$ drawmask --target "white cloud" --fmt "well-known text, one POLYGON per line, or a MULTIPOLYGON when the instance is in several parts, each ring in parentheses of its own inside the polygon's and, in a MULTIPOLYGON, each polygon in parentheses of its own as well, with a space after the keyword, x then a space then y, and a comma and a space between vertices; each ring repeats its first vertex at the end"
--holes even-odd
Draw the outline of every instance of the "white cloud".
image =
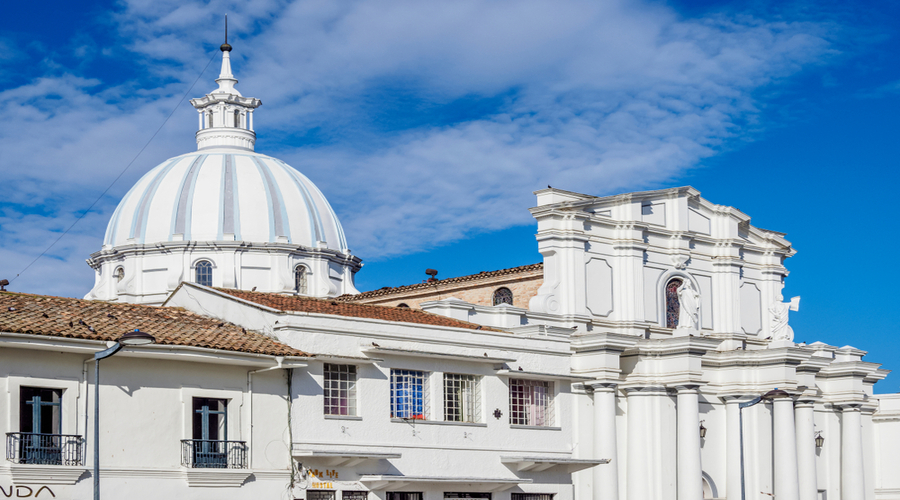
MULTIPOLYGON (((0 250, 24 255, 50 237, 53 218, 65 219, 91 202, 141 147, 209 58, 208 48, 220 42, 219 15, 230 12, 234 65, 243 93, 261 98, 266 105, 256 114, 260 151, 275 153, 315 180, 340 212, 352 249, 364 258, 416 251, 475 233, 528 222, 533 190, 547 185, 596 194, 656 186, 675 178, 729 140, 747 134, 739 126, 756 116, 755 92, 826 56, 828 48, 820 26, 812 23, 773 21, 742 15, 685 19, 664 5, 632 2, 462 0, 457 2, 374 1, 346 2, 316 1, 235 3, 237 2, 126 1, 114 18, 125 46, 148 65, 143 72, 168 85, 145 89, 141 80, 108 88, 91 76, 54 75, 0 92, 0 110, 8 119, 0 126, 1 176, 14 188, 12 212, 27 212, 21 206, 49 203, 59 211, 34 226, 33 244, 0 242, 0 250), (308 145, 295 138, 315 129, 322 142, 308 145)), ((102 221, 137 174, 167 157, 190 150, 195 114, 184 106, 103 205, 102 221)), ((54 266, 74 266, 100 245, 102 223, 80 225, 72 238, 94 243, 69 248, 78 258, 36 264, 35 276, 54 266)), ((87 291, 90 270, 82 265, 70 274, 87 291)), ((25 215, 0 220, 5 234, 11 224, 28 225, 25 215)), ((29 290, 50 292, 60 290, 22 278, 29 290)), ((212 89, 211 73, 191 93, 193 97, 212 89)), ((1 272, 11 275, 16 258, 4 265, 1 272)))

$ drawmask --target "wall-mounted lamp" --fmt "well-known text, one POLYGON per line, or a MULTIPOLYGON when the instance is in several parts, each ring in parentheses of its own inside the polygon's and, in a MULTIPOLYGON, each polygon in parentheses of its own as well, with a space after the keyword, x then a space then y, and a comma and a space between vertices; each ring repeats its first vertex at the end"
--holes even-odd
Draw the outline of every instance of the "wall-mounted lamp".
POLYGON ((824 438, 821 433, 821 431, 817 431, 815 439, 815 443, 817 448, 822 448, 824 444, 824 438))
POLYGON ((703 424, 704 420, 701 420, 700 423, 699 431, 700 437, 701 439, 705 439, 707 431, 707 429, 703 424))

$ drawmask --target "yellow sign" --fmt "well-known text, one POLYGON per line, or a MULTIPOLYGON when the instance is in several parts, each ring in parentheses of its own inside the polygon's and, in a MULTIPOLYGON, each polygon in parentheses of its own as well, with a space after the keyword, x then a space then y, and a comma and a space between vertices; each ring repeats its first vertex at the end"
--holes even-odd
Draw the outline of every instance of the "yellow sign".
POLYGON ((311 488, 316 489, 333 489, 333 483, 329 482, 312 482, 311 484, 311 488))
POLYGON ((326 477, 332 479, 338 479, 338 471, 334 469, 320 471, 317 469, 308 470, 313 476, 317 478, 321 478, 326 477))

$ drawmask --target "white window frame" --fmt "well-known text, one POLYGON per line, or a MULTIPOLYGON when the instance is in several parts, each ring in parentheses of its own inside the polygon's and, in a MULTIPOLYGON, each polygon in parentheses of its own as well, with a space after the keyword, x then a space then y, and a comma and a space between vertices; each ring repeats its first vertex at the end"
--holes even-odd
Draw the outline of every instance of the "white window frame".
POLYGON ((509 404, 509 417, 510 425, 552 427, 554 423, 554 413, 555 383, 551 381, 524 379, 510 379, 509 384, 510 399, 509 404))
POLYGON ((471 423, 480 423, 482 419, 481 388, 481 376, 450 373, 444 373, 443 380, 444 421, 471 423), (456 397, 450 396, 456 392, 456 397))
POLYGON ((325 363, 323 367, 323 411, 326 416, 358 416, 357 398, 358 367, 354 365, 325 363), (328 404, 336 400, 338 404, 328 404), (345 401, 346 405, 340 404, 345 401))
POLYGON ((428 420, 430 416, 430 390, 429 385, 430 373, 425 371, 401 369, 391 369, 390 392, 391 417, 396 419, 413 420, 428 420), (417 387, 421 387, 421 393, 417 399, 414 392, 417 387), (412 396, 406 396, 412 391, 412 396), (421 412, 417 411, 421 405, 421 412), (415 403, 421 399, 420 404, 415 403))

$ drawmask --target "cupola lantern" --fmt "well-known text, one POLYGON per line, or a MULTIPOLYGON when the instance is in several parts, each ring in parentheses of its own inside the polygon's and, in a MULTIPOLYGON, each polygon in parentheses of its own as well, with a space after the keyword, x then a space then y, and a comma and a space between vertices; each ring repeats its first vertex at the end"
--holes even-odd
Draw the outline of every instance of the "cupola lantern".
POLYGON ((222 52, 222 62, 220 74, 216 81, 218 88, 201 98, 191 99, 191 104, 197 109, 199 116, 199 129, 196 136, 199 151, 214 148, 236 148, 254 151, 256 136, 253 126, 253 111, 262 104, 258 98, 244 97, 234 86, 239 82, 232 73, 230 59, 231 46, 227 42, 227 37, 226 42, 219 48, 222 52))

